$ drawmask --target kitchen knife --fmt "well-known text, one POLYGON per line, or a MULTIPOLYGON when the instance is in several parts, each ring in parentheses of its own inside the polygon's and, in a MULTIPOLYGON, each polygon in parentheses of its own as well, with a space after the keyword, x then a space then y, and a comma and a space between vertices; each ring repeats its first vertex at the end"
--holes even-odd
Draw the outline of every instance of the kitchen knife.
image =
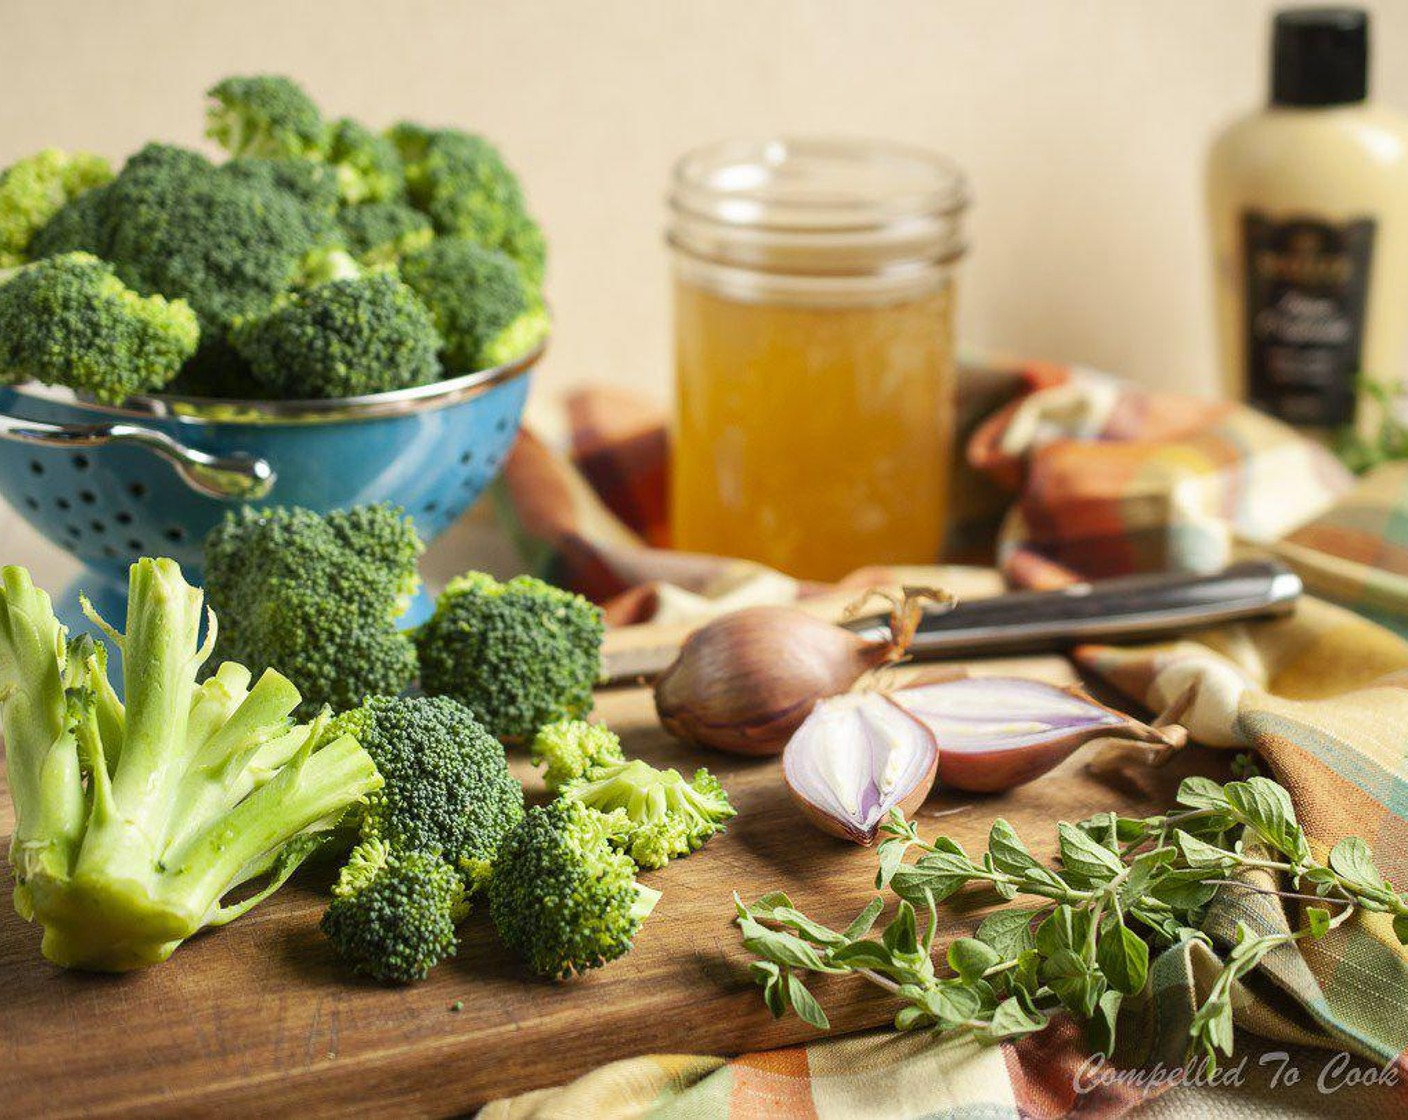
MULTIPOLYGON (((922 660, 1057 651, 1086 642, 1133 642, 1166 638, 1226 622, 1284 615, 1292 612, 1303 587, 1298 575, 1276 561, 1245 561, 1211 574, 1178 573, 1129 576, 1073 585, 1055 591, 1011 593, 965 601, 946 612, 926 613, 908 650, 912 658, 922 660)), ((607 649, 603 656, 604 683, 621 683, 651 678, 667 668, 678 653, 678 642, 643 647, 607 649)), ((842 624, 865 637, 882 638, 888 634, 888 616, 876 613, 842 624)))

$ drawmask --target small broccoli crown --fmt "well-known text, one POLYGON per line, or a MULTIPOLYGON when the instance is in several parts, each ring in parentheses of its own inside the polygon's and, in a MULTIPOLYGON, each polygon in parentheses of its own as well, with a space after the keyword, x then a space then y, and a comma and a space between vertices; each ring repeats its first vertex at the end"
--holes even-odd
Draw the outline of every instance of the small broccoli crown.
POLYGON ((502 331, 488 342, 484 350, 482 361, 484 365, 490 368, 506 365, 525 357, 543 343, 549 334, 550 322, 545 308, 540 304, 536 304, 519 316, 502 331))
POLYGON ((605 818, 572 801, 559 800, 545 807, 534 807, 505 839, 497 857, 489 887, 490 912, 501 939, 538 974, 564 980, 627 954, 648 910, 642 899, 654 899, 635 883, 633 861, 612 847, 605 818))
POLYGON ((324 738, 351 733, 374 760, 385 785, 369 798, 361 826, 363 838, 380 838, 395 854, 416 851, 438 854, 474 886, 480 878, 475 867, 493 859, 505 834, 523 817, 523 788, 509 773, 503 748, 463 706, 447 698, 379 696, 369 699, 361 708, 334 718, 324 738))
POLYGON ((616 831, 616 841, 643 870, 662 867, 671 859, 699 849, 736 814, 718 780, 705 769, 699 769, 690 783, 675 769, 660 770, 639 759, 599 768, 566 785, 562 796, 605 814, 624 812, 630 823, 626 829, 616 831))
POLYGON ((526 213, 521 213, 512 220, 497 247, 519 265, 531 289, 540 290, 545 277, 547 249, 545 236, 536 221, 526 213))
POLYGON ((384 392, 428 383, 439 378, 439 336, 429 312, 412 291, 392 274, 383 272, 325 283, 299 293, 285 294, 265 313, 236 321, 230 336, 236 348, 249 363, 255 380, 282 398, 340 398, 384 392))
POLYGON ((226 78, 206 92, 209 99, 206 133, 234 157, 250 156, 272 158, 317 157, 322 155, 325 143, 325 127, 318 106, 299 85, 284 76, 260 75, 226 78))
POLYGON ((399 198, 405 190, 404 170, 399 150, 390 139, 374 132, 351 118, 341 118, 333 124, 329 132, 327 160, 335 169, 341 197, 344 203, 351 205, 399 198))
POLYGON ((200 331, 195 314, 184 301, 137 295, 122 284, 110 265, 88 254, 72 253, 25 265, 0 286, 0 379, 34 379, 88 393, 104 403, 118 404, 131 395, 158 389, 170 382, 197 347, 200 331))
POLYGON ((277 159, 247 157, 231 160, 221 166, 222 173, 235 176, 256 184, 260 184, 297 199, 320 217, 312 221, 316 234, 331 233, 331 229, 319 218, 335 216, 340 204, 339 186, 336 171, 323 163, 305 159, 277 159))
POLYGON ((354 849, 321 922, 321 928, 339 955, 356 970, 384 981, 408 983, 424 979, 431 968, 457 952, 456 921, 463 908, 463 887, 458 875, 436 855, 419 852, 394 853, 373 841, 354 849))
POLYGON ((441 237, 421 251, 406 258, 401 267, 402 276, 428 306, 444 342, 443 359, 446 369, 454 373, 470 372, 493 365, 488 356, 489 346, 531 306, 530 293, 520 271, 506 255, 462 237, 441 237))
POLYGON ((0 268, 13 267, 28 259, 33 236, 68 203, 86 192, 111 180, 114 174, 105 158, 89 152, 65 152, 55 148, 48 148, 16 162, 0 173, 0 268))
POLYGON ((467 236, 489 246, 498 246, 524 208, 523 189, 495 146, 482 137, 453 129, 429 129, 403 121, 388 134, 404 159, 407 190, 413 203, 430 216, 440 234, 467 236))
POLYGON ((217 641, 217 659, 236 660, 256 671, 276 666, 296 684, 305 700, 298 711, 310 715, 326 703, 340 711, 358 706, 368 694, 400 692, 409 686, 416 672, 415 649, 410 637, 395 627, 418 583, 417 558, 423 547, 409 519, 389 505, 373 505, 321 515, 299 508, 246 509, 230 513, 205 541, 206 592, 221 621, 217 641))
POLYGON ((531 745, 531 759, 534 765, 546 765, 544 780, 549 790, 558 791, 571 782, 593 773, 600 768, 623 762, 624 758, 619 737, 607 727, 576 719, 566 719, 540 728, 531 745))
POLYGON ((380 201, 345 207, 337 218, 346 249, 363 264, 369 266, 392 264, 429 246, 433 240, 433 227, 426 216, 401 202, 393 201, 380 201))
POLYGON ((490 731, 505 741, 526 741, 547 723, 586 716, 593 704, 592 689, 599 675, 603 623, 600 610, 584 598, 524 575, 502 583, 480 572, 453 579, 438 600, 434 614, 417 632, 422 687, 431 694, 452 696, 470 708, 490 731))

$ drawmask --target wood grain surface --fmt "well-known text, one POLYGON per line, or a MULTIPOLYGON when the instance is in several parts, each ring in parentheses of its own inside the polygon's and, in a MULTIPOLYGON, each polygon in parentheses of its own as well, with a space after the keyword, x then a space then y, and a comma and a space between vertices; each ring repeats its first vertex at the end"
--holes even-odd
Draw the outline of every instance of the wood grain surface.
MULTIPOLYGON (((466 921, 460 953, 420 985, 392 989, 352 977, 335 960, 317 928, 330 872, 307 870, 275 897, 229 927, 193 939, 163 965, 120 977, 64 972, 40 958, 38 930, 0 904, 0 1115, 161 1117, 289 1115, 454 1115, 492 1099, 567 1080, 607 1061, 648 1052, 736 1053, 780 1046, 816 1036, 794 1017, 774 1023, 745 973, 748 959, 731 924, 733 891, 750 898, 780 886, 820 919, 845 923, 870 895, 874 853, 821 835, 803 823, 781 783, 779 762, 702 755, 667 738, 655 721, 648 691, 636 688, 601 693, 597 713, 624 736, 628 751, 656 764, 692 768, 705 762, 722 778, 740 812, 727 833, 699 852, 645 878, 664 895, 629 956, 571 985, 529 980, 496 940, 483 912, 466 921)), ((946 831, 979 850, 994 815, 1008 816, 1041 856, 1053 852, 1054 822, 1109 808, 1152 812, 1169 803, 1180 777, 1193 771, 1223 777, 1222 757, 1192 748, 1158 769, 1130 760, 1094 771, 1092 746, 1044 778, 998 799, 936 793, 919 817, 923 835, 946 831)), ((882 992, 860 982, 823 978, 814 988, 839 1032, 888 1024, 894 1009, 882 992)), ((1017 672, 1065 683, 1072 679, 1068 663, 1054 657, 979 665, 978 672, 1017 672)), ((982 910, 945 907, 946 935, 975 927, 982 910)), ((514 765, 534 796, 542 789, 520 757, 514 765)), ((9 832, 9 804, 2 804, 0 833, 9 832)))

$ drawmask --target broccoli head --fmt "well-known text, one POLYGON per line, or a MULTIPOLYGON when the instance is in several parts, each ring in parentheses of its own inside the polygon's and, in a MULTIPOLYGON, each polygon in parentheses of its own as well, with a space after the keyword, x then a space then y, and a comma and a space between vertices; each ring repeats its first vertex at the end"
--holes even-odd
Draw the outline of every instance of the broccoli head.
POLYGON ((643 869, 659 868, 674 858, 699 849, 736 814, 720 782, 704 768, 697 770, 692 781, 688 781, 675 769, 660 770, 639 759, 594 768, 564 788, 561 796, 603 813, 612 814, 623 811, 630 822, 624 830, 616 830, 612 839, 643 869))
POLYGON ((334 167, 342 201, 349 205, 397 199, 405 192, 404 170, 398 149, 390 139, 349 118, 341 118, 333 124, 329 133, 327 160, 334 167))
POLYGON ((370 839, 355 848, 333 891, 334 898, 321 920, 321 928, 339 955, 355 969, 383 981, 407 983, 424 979, 430 969, 457 951, 456 924, 463 909, 463 884, 452 868, 436 855, 414 851, 397 853, 381 840, 370 839))
POLYGON ((443 340, 442 360, 447 372, 465 373, 503 364, 497 360, 507 348, 522 347, 516 358, 540 340, 547 319, 518 268, 506 255, 463 237, 443 237, 403 261, 400 274, 428 306, 443 340))
POLYGON ((241 160, 217 167, 197 153, 167 145, 149 145, 131 158, 113 181, 77 197, 37 233, 30 252, 45 255, 81 249, 113 263, 118 277, 137 292, 185 299, 200 317, 204 344, 223 345, 227 326, 237 317, 263 312, 289 286, 307 252, 336 237, 334 216, 322 205, 309 203, 308 185, 294 189, 298 180, 241 160))
POLYGON ((410 521, 392 506, 373 505, 320 515, 301 508, 244 509, 230 514, 207 538, 204 551, 206 588, 211 605, 223 619, 216 646, 220 657, 236 660, 257 670, 275 665, 297 685, 304 699, 300 712, 312 713, 325 703, 340 711, 359 705, 369 694, 402 692, 414 680, 417 659, 411 638, 396 628, 419 584, 417 559, 423 547, 410 521))
POLYGON ((422 852, 438 855, 461 876, 472 893, 482 882, 505 834, 523 817, 523 787, 510 775, 503 747, 460 704, 447 698, 378 696, 330 721, 327 736, 334 738, 344 734, 354 736, 372 758, 385 784, 369 799, 360 824, 361 838, 382 840, 393 853, 422 852))
POLYGON ((602 768, 626 761, 619 737, 607 727, 577 719, 565 719, 545 726, 538 731, 531 744, 531 760, 535 766, 545 765, 544 778, 548 789, 556 793, 570 783, 602 768))
POLYGON ((319 108, 303 89, 287 77, 268 75, 226 78, 207 91, 209 99, 206 133, 234 157, 251 156, 272 158, 321 157, 326 143, 325 128, 319 108))
POLYGON ((84 152, 68 153, 52 147, 18 161, 0 173, 0 268, 12 267, 27 260, 31 241, 35 233, 68 203, 86 192, 111 180, 113 175, 107 160, 96 154, 84 152))
POLYGON ((367 266, 395 264, 403 258, 428 247, 433 239, 433 227, 426 216, 401 202, 380 200, 347 207, 340 211, 337 219, 345 247, 358 261, 367 266))
POLYGON ((599 675, 603 622, 600 610, 584 598, 524 575, 502 583, 483 573, 470 573, 452 580, 438 600, 434 614, 417 632, 422 686, 428 694, 452 696, 467 706, 491 732, 506 742, 526 742, 546 723, 587 715, 593 704, 592 689, 599 675))
POLYGON ((388 133, 404 160, 407 192, 413 204, 429 215, 440 235, 464 237, 504 252, 523 267, 524 274, 535 284, 542 280, 546 247, 536 224, 529 218, 521 185, 496 148, 482 137, 453 129, 431 129, 409 122, 401 122, 388 133))
POLYGON ((536 974, 564 980, 619 958, 631 949, 635 936, 660 894, 635 882, 635 864, 611 844, 611 830, 621 822, 569 800, 559 800, 545 807, 532 807, 500 846, 489 883, 490 914, 504 943, 523 958, 536 974))
POLYGON ((125 287, 107 263, 86 253, 72 253, 27 264, 0 280, 0 380, 34 379, 50 384, 61 384, 111 404, 119 404, 130 395, 160 389, 174 378, 181 366, 195 352, 200 335, 196 315, 183 300, 169 301, 158 295, 143 297, 125 287))
POLYGON ((237 320, 230 334, 234 347, 249 363, 253 379, 268 391, 283 399, 337 398, 379 393, 429 383, 441 376, 437 354, 441 342, 431 316, 414 292, 388 271, 336 280, 278 298, 266 312, 237 320))

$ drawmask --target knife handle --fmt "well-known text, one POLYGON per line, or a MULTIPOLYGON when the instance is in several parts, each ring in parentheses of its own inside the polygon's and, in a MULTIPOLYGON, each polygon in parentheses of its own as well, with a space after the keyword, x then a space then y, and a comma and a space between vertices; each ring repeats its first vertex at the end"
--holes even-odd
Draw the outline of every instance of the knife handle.
MULTIPOLYGON (((1161 574, 1120 577, 1043 592, 1021 592, 962 602, 951 611, 926 615, 909 650, 916 659, 978 654, 1041 652, 1064 649, 1085 642, 1127 642, 1160 638, 1226 622, 1291 613, 1303 587, 1298 575, 1276 561, 1245 561, 1213 574, 1161 574)), ((851 628, 868 635, 888 633, 887 625, 872 618, 850 623, 851 628)))

